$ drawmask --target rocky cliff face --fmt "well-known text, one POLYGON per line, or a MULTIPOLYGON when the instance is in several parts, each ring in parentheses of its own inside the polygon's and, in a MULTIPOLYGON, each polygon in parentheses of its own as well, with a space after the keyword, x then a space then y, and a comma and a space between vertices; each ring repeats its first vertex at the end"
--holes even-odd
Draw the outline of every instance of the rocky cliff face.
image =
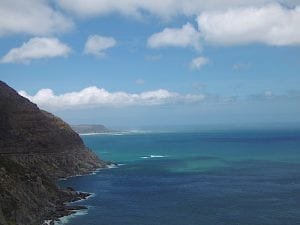
MULTIPOLYGON (((40 110, 37 106, 21 96, 15 91, 4 83, 0 81, 0 225, 16 224, 21 225, 41 224, 43 219, 54 215, 57 207, 62 207, 62 200, 68 200, 68 195, 66 191, 59 190, 53 182, 58 178, 87 173, 97 168, 105 167, 105 163, 86 147, 77 133, 72 130, 69 125, 53 115, 47 112, 40 110)), ((69 198, 73 198, 70 194, 69 198)))

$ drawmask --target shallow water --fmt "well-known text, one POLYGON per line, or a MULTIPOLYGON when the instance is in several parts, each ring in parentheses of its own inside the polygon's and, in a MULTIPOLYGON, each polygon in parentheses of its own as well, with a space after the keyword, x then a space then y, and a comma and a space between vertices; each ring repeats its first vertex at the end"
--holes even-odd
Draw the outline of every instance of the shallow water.
POLYGON ((83 136, 85 143, 104 159, 122 164, 119 168, 102 170, 94 175, 70 178, 59 182, 61 186, 71 186, 78 190, 93 192, 96 196, 80 203, 89 206, 88 214, 69 218, 67 224, 74 225, 179 225, 187 224, 192 225, 295 225, 300 224, 300 130, 256 131, 241 131, 212 132, 150 133, 136 134, 83 136))

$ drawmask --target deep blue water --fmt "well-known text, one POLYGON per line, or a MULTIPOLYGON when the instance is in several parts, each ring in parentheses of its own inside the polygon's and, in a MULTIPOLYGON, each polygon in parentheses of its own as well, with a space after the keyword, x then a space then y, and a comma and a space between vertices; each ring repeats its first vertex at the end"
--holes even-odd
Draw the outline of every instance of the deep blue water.
POLYGON ((73 225, 300 225, 300 130, 277 131, 242 131, 212 132, 153 133, 116 135, 83 136, 85 143, 98 154, 101 158, 121 164, 118 168, 102 170, 94 175, 71 178, 60 182, 60 186, 71 186, 78 190, 95 193, 96 196, 80 203, 89 207, 87 214, 70 218, 68 224, 73 225))

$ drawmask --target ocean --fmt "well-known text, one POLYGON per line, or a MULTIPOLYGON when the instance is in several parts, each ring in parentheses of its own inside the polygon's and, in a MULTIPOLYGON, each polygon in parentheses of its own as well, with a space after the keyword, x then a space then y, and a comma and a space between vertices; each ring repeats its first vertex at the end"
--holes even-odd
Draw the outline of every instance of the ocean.
POLYGON ((71 186, 78 190, 94 193, 92 197, 79 203, 86 206, 88 210, 79 212, 79 215, 63 218, 60 223, 71 225, 300 225, 300 130, 294 129, 289 130, 279 129, 277 130, 246 130, 175 132, 160 132, 128 133, 82 136, 86 145, 92 149, 103 159, 117 163, 119 167, 111 169, 104 169, 90 175, 70 178, 59 182, 60 186, 64 187, 71 186))

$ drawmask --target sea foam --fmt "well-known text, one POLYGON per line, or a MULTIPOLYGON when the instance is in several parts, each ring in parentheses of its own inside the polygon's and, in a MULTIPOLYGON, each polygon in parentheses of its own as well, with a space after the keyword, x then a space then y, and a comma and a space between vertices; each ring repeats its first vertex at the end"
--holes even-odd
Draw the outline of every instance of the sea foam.
POLYGON ((162 158, 167 157, 169 156, 161 155, 150 155, 148 156, 142 156, 139 158, 143 159, 156 158, 162 158))
POLYGON ((71 219, 77 216, 87 215, 88 214, 88 210, 79 210, 77 211, 73 214, 59 218, 58 220, 54 222, 54 225, 62 225, 67 224, 70 220, 71 219))

